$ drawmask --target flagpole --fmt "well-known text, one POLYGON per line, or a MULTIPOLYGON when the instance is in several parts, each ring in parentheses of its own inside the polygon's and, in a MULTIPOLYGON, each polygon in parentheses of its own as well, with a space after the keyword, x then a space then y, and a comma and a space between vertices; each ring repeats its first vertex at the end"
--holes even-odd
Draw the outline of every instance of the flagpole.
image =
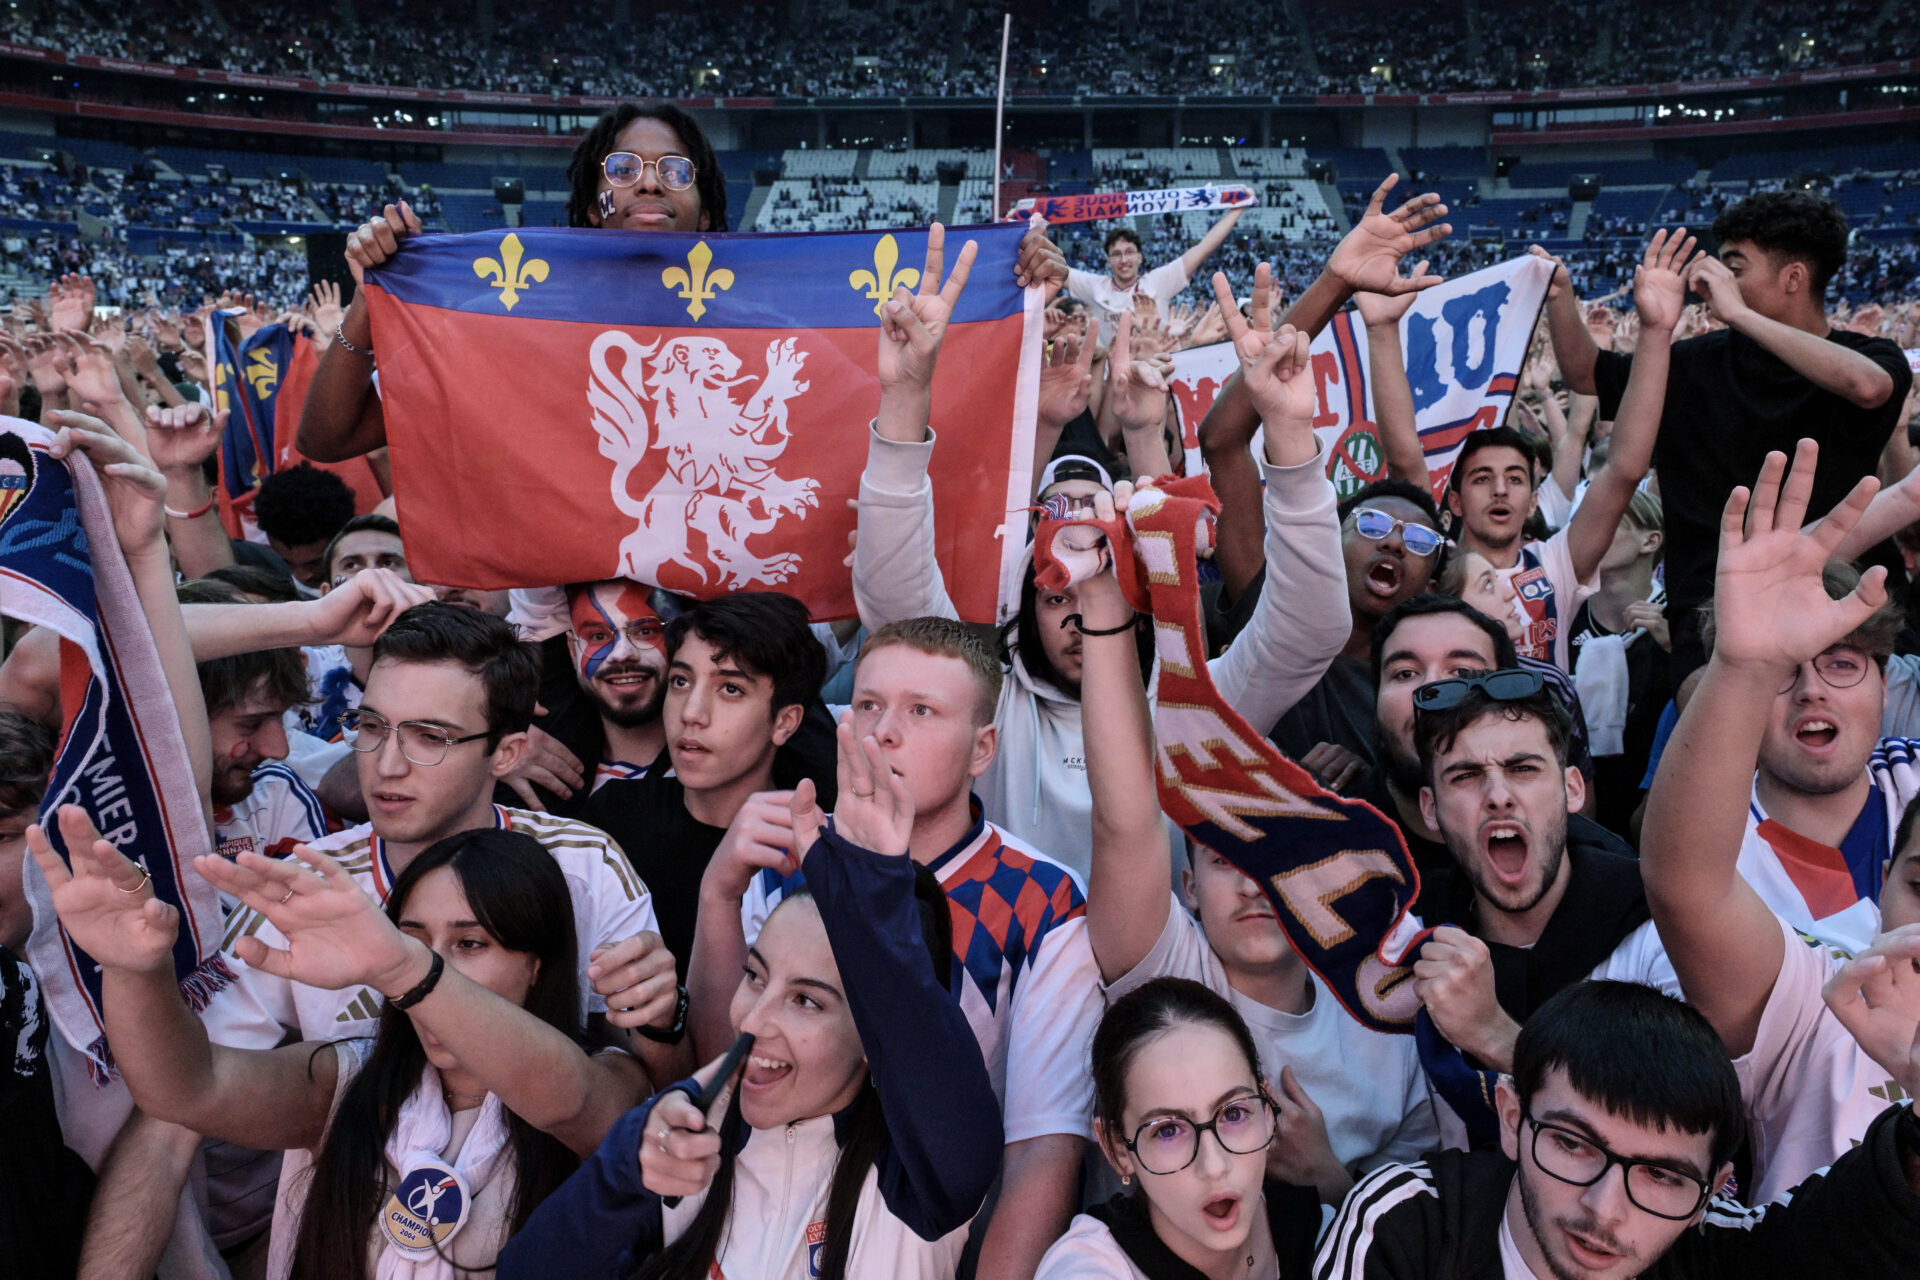
POLYGON ((1001 216, 1000 196, 1001 190, 1003 129, 1008 53, 1010 41, 1011 13, 1007 12, 1003 16, 1003 36, 996 98, 995 137, 992 196, 990 202, 991 220, 997 222, 1001 216))

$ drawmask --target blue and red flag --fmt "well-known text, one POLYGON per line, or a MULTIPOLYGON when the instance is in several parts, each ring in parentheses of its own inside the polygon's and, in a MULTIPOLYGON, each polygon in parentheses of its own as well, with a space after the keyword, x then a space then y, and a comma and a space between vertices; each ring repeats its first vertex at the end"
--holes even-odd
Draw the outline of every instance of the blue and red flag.
POLYGON ((230 413, 219 456, 219 497, 221 518, 230 537, 254 536, 256 527, 251 516, 251 502, 263 479, 275 470, 274 413, 281 381, 291 361, 294 337, 285 324, 266 325, 239 342, 225 320, 232 312, 215 311, 207 324, 215 409, 230 413))
MULTIPOLYGON (((744 588, 783 590, 804 600, 818 620, 856 614, 844 559, 877 400, 878 309, 897 283, 916 288, 928 238, 924 229, 768 236, 531 229, 416 238, 366 280, 396 490, 411 569, 422 582, 491 589, 625 577, 704 598, 744 588)), ((980 251, 947 333, 932 393, 938 554, 958 613, 989 622, 1024 545, 1039 372, 1041 294, 1013 282, 1022 225, 949 229, 947 264, 970 238, 980 251)))

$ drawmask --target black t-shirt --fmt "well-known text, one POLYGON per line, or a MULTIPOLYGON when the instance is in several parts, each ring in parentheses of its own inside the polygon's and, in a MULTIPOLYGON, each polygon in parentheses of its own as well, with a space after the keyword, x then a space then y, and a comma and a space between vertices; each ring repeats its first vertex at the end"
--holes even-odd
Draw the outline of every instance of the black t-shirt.
POLYGON ((1269 735, 1277 747, 1290 758, 1297 761, 1321 741, 1346 747, 1370 767, 1376 761, 1375 692, 1371 663, 1336 655, 1322 679, 1282 716, 1269 735))
MULTIPOLYGON (((699 888, 707 865, 727 831, 696 820, 686 809, 684 787, 673 774, 669 755, 664 750, 644 778, 609 781, 590 797, 578 816, 609 834, 622 849, 651 894, 662 940, 675 957, 680 976, 684 982, 697 920, 699 888)), ((774 754, 773 788, 789 789, 806 776, 814 779, 822 809, 831 812, 836 794, 836 745, 830 730, 821 740, 812 710, 802 729, 774 754)), ((818 708, 818 718, 825 719, 825 708, 818 708)))
POLYGON ((74 1275, 95 1179, 91 1171, 65 1144, 56 1111, 46 1052, 50 1024, 33 972, 8 949, 0 945, 0 1045, 6 1053, 0 1060, 0 1272, 24 1280, 51 1280, 74 1275))
MULTIPOLYGON (((1638 806, 1660 719, 1669 700, 1670 656, 1644 631, 1626 646, 1628 696, 1620 754, 1595 758, 1593 774, 1599 789, 1595 820, 1624 839, 1628 839, 1631 815, 1638 806)), ((1568 643, 1577 669, 1581 647, 1589 640, 1612 634, 1593 617, 1589 602, 1584 602, 1576 614, 1568 643)))
MULTIPOLYGON (((1809 516, 1818 518, 1833 508, 1862 476, 1873 474, 1913 378, 1904 353, 1890 340, 1833 329, 1827 338, 1869 358, 1892 377, 1894 391, 1880 407, 1866 410, 1814 384, 1750 337, 1724 329, 1674 343, 1660 430, 1653 457, 1664 507, 1668 616, 1679 634, 1693 635, 1690 614, 1712 595, 1720 517, 1731 490, 1754 481, 1767 452, 1777 450, 1791 457, 1799 438, 1813 438, 1821 449, 1809 516)), ((1602 418, 1614 418, 1628 379, 1632 356, 1601 351, 1594 372, 1602 418)))

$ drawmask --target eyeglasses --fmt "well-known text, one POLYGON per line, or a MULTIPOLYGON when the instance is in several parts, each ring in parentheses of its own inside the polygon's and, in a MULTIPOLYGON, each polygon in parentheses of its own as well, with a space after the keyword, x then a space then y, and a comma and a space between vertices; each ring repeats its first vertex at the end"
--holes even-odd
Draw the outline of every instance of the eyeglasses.
POLYGON ((1506 669, 1479 674, 1443 679, 1422 685, 1414 691, 1413 698, 1416 711, 1442 711, 1458 706, 1474 690, 1480 690, 1493 701, 1502 702, 1522 701, 1539 693, 1545 686, 1544 678, 1536 672, 1519 669, 1506 669))
POLYGON ((1253 1094, 1226 1102, 1208 1122, 1198 1124, 1181 1116, 1162 1116, 1146 1121, 1124 1145, 1148 1172, 1165 1176, 1186 1169, 1198 1156, 1200 1135, 1211 1130, 1222 1149, 1231 1154, 1252 1154, 1266 1149, 1271 1144, 1275 1129, 1274 1104, 1263 1095, 1253 1094))
POLYGON ((343 735, 350 749, 361 754, 380 751, 390 733, 397 733, 403 756, 414 765, 433 766, 443 762, 451 746, 479 740, 490 736, 487 732, 458 736, 449 735, 442 727, 419 721, 410 721, 393 724, 374 713, 352 708, 341 716, 343 735))
MULTIPOLYGON (((1873 660, 1857 649, 1836 645, 1811 659, 1811 665, 1822 681, 1832 688, 1850 688, 1862 683, 1873 660)), ((1800 679, 1801 667, 1796 665, 1779 692, 1785 694, 1791 692, 1800 679)))
POLYGON ((1523 1110, 1522 1121, 1533 1126, 1532 1156, 1535 1164, 1546 1174, 1569 1185, 1588 1187, 1600 1181, 1615 1164, 1622 1168, 1627 1198, 1638 1208, 1654 1217, 1681 1222, 1692 1217, 1712 1194, 1708 1181, 1663 1164, 1619 1156, 1573 1131, 1537 1120, 1523 1110))
POLYGON ((666 155, 652 162, 632 152, 613 152, 603 159, 603 173, 609 183, 616 188, 630 187, 642 181, 648 166, 653 166, 660 185, 669 191, 682 191, 694 185, 696 170, 694 163, 686 157, 677 155, 666 155))
POLYGON ((1395 518, 1383 511, 1373 508, 1361 507, 1354 512, 1355 528, 1363 536, 1373 540, 1383 540, 1398 530, 1401 534, 1403 545, 1408 551, 1423 557, 1433 555, 1443 543, 1442 535, 1426 526, 1395 518))

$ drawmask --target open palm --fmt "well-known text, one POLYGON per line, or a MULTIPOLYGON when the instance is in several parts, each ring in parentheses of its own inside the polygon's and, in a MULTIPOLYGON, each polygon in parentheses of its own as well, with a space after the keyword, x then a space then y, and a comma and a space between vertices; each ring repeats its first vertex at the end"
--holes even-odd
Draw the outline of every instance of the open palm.
POLYGON ((1856 589, 1841 600, 1830 599, 1822 583, 1822 572, 1841 540, 1860 519, 1879 484, 1868 476, 1824 519, 1802 531, 1819 451, 1812 440, 1801 440, 1789 475, 1783 454, 1769 453, 1750 496, 1744 487, 1733 490, 1723 515, 1715 595, 1715 658, 1735 665, 1783 669, 1812 659, 1862 624, 1886 599, 1884 567, 1869 570, 1856 589))
POLYGON ((392 974, 406 969, 410 951, 406 938, 337 862, 304 846, 296 846, 297 859, 276 860, 249 853, 231 861, 213 854, 196 859, 196 867, 207 880, 265 916, 287 939, 285 950, 272 948, 253 936, 242 938, 235 945, 236 954, 249 965, 296 982, 329 990, 367 984, 379 986, 392 974))
POLYGON ((169 967, 179 919, 177 910, 157 900, 144 870, 103 839, 83 809, 71 805, 60 807, 57 818, 71 861, 62 861, 39 823, 27 827, 27 846, 48 884, 55 911, 70 939, 103 967, 146 972, 169 967))
POLYGON ((1420 290, 1441 283, 1439 276, 1404 277, 1399 274, 1399 262, 1404 256, 1450 235, 1451 226, 1439 220, 1448 212, 1438 195, 1431 193, 1414 197, 1390 213, 1382 211, 1385 198, 1398 181, 1398 175, 1390 175, 1373 194, 1363 216, 1338 244, 1325 269, 1353 290, 1391 295, 1420 290))
POLYGON ((1633 299, 1642 327, 1670 331, 1679 323, 1686 291, 1686 272, 1694 255, 1695 239, 1682 229, 1670 232, 1662 228, 1651 240, 1633 278, 1633 299))

